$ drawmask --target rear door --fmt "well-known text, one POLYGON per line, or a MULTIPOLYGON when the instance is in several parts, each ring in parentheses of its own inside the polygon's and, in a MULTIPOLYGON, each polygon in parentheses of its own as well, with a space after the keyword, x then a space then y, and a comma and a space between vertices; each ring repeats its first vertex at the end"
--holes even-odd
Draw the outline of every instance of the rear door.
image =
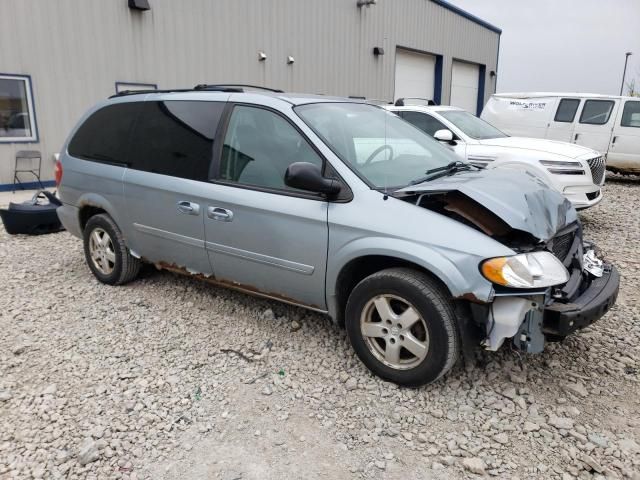
POLYGON ((578 121, 575 125, 572 142, 577 144, 585 146, 606 154, 611 140, 613 127, 617 111, 619 100, 607 99, 586 99, 583 103, 579 115, 578 121))
POLYGON ((214 186, 208 182, 215 132, 225 106, 224 102, 171 100, 138 102, 140 110, 130 143, 129 167, 124 174, 124 191, 132 236, 129 242, 130 248, 149 261, 160 262, 194 273, 211 274, 212 270, 204 246, 204 219, 207 204, 214 186))
POLYGON ((547 130, 546 138, 559 141, 572 142, 575 123, 577 117, 577 113, 581 103, 581 98, 560 98, 553 116, 549 123, 547 130))
POLYGON ((287 187, 284 182, 285 171, 290 164, 296 162, 310 162, 322 167, 325 161, 295 126, 280 113, 263 107, 247 105, 235 105, 230 115, 224 136, 217 175, 215 196, 204 204, 206 247, 217 280, 279 299, 299 303, 322 310, 326 310, 325 289, 325 275, 328 241, 328 203, 323 197, 287 187))
POLYGON ((607 159, 607 165, 626 170, 631 170, 640 171, 640 100, 625 100, 616 119, 607 159))

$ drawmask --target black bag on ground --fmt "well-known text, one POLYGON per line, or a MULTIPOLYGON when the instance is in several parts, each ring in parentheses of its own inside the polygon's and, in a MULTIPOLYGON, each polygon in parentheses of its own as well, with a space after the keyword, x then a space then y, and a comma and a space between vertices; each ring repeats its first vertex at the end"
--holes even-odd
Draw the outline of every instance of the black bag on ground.
POLYGON ((59 199, 53 194, 47 191, 42 190, 37 192, 30 201, 23 203, 10 203, 8 209, 0 209, 0 215, 7 233, 12 234, 26 234, 35 235, 58 232, 64 229, 61 224, 56 212, 57 207, 62 205, 59 199), (38 203, 44 199, 48 200, 48 203, 38 203))

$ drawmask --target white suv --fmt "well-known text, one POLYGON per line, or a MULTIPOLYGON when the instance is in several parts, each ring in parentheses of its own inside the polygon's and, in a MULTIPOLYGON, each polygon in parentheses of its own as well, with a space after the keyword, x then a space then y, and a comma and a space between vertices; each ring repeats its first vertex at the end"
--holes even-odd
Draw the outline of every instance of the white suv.
POLYGON ((565 196, 578 209, 588 208, 602 201, 601 187, 605 179, 605 160, 601 154, 594 150, 581 146, 558 141, 519 137, 510 137, 483 120, 459 108, 447 106, 398 105, 390 105, 385 107, 423 131, 449 146, 458 156, 475 165, 488 168, 511 168, 528 172, 543 180, 550 186, 565 196))

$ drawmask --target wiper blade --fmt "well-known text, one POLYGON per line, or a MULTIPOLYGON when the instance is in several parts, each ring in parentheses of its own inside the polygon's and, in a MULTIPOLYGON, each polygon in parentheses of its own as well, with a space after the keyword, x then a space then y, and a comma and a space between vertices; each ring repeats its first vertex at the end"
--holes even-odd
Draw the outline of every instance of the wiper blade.
POLYGON ((469 164, 458 160, 459 161, 454 161, 444 166, 428 170, 425 172, 425 176, 417 179, 410 182, 409 185, 414 185, 455 173, 458 171, 470 170, 473 166, 469 164))

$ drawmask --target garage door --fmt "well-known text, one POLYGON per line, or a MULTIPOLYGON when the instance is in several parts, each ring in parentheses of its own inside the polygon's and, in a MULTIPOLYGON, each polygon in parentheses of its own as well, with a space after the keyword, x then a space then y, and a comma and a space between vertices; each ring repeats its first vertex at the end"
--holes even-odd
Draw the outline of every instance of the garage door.
POLYGON ((435 56, 399 49, 396 50, 395 74, 395 99, 411 97, 433 99, 434 95, 435 71, 436 60, 435 56))
POLYGON ((450 105, 458 107, 467 110, 475 115, 477 112, 477 107, 479 83, 479 65, 461 62, 457 61, 453 61, 452 73, 451 94, 450 105))

